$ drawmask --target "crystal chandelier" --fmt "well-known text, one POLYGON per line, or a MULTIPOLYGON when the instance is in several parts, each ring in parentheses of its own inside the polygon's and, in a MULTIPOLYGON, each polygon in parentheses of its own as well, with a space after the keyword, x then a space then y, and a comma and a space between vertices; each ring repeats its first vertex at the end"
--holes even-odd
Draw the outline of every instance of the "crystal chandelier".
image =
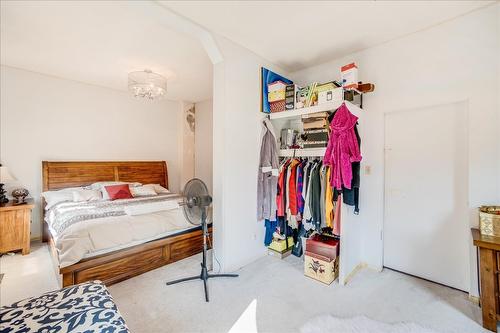
POLYGON ((158 99, 165 95, 167 86, 167 81, 164 77, 159 74, 155 73, 148 69, 143 70, 145 71, 140 71, 130 72, 128 76, 128 88, 134 97, 146 98, 151 100, 158 99))

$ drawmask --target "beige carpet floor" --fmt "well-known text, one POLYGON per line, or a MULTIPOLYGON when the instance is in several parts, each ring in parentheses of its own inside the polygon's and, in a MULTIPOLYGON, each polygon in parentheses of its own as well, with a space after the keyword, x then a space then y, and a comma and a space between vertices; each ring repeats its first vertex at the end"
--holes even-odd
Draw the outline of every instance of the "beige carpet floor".
MULTIPOLYGON (((202 282, 194 281, 167 287, 165 281, 199 273, 199 256, 195 256, 114 285, 109 288, 123 316, 132 332, 294 332, 318 316, 330 314, 339 317, 349 317, 360 315, 387 323, 412 322, 439 332, 488 332, 480 326, 481 315, 479 307, 467 300, 467 294, 389 270, 379 273, 368 270, 360 271, 347 286, 342 287, 335 283, 327 286, 303 276, 301 259, 290 257, 283 261, 272 257, 264 257, 238 271, 241 277, 234 279, 216 279, 209 281, 210 303, 204 302, 202 282)), ((57 282, 48 250, 45 245, 35 245, 30 255, 1 256, 0 272, 6 274, 0 288, 0 304, 6 304, 56 288, 57 282)))

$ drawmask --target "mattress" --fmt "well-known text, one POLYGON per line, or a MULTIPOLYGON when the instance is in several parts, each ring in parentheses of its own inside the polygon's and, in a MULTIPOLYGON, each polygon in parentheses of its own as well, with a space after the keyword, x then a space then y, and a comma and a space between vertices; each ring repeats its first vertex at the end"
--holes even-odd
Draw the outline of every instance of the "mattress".
POLYGON ((99 250, 88 253, 84 255, 83 259, 90 258, 112 252, 132 247, 138 245, 153 241, 162 238, 175 236, 184 234, 191 231, 197 230, 201 230, 201 226, 197 226, 189 225, 191 226, 184 229, 170 231, 163 233, 144 239, 135 241, 125 244, 117 246, 99 250))
POLYGON ((186 220, 181 207, 140 215, 126 215, 125 206, 147 204, 152 201, 171 200, 179 200, 179 196, 166 195, 153 198, 129 199, 112 202, 108 201, 85 203, 77 203, 67 202, 56 205, 46 213, 46 218, 59 258, 59 264, 61 268, 72 265, 85 258, 89 258, 99 255, 145 243, 153 240, 185 232, 197 228, 186 220))
POLYGON ((46 293, 38 297, 29 298, 4 307, 0 308, 0 332, 59 332, 78 333, 82 332, 93 333, 110 332, 125 333, 129 331, 110 294, 102 282, 98 281, 93 281, 46 293))

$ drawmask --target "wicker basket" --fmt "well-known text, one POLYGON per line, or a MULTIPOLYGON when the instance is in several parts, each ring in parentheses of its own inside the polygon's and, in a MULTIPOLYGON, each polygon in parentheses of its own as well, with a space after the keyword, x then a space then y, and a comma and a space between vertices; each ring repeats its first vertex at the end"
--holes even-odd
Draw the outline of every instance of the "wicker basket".
POLYGON ((486 235, 500 237, 500 206, 482 206, 479 213, 480 217, 480 230, 481 234, 486 235))

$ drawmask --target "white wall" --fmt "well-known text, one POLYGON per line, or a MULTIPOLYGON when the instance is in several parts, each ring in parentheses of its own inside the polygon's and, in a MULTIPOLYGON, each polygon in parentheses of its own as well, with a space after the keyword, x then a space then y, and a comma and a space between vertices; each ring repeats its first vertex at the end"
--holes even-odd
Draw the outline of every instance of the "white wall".
MULTIPOLYGON (((168 165, 170 188, 175 191, 179 190, 178 139, 178 121, 181 110, 181 103, 169 101, 152 102, 136 100, 124 92, 56 78, 22 70, 1 66, 0 97, 1 102, 0 113, 0 161, 9 168, 22 185, 26 187, 38 202, 41 188, 41 160, 166 160, 168 165)), ((40 235, 39 208, 34 213, 32 228, 32 238, 40 235)))
POLYGON ((179 185, 181 190, 183 189, 186 183, 194 177, 195 173, 195 132, 192 128, 188 120, 189 117, 193 116, 195 105, 191 103, 182 102, 182 111, 179 118, 179 127, 178 131, 179 139, 179 159, 178 161, 180 169, 180 181, 179 185))
POLYGON ((195 141, 195 176, 205 182, 210 193, 213 193, 213 165, 212 167, 213 153, 213 104, 212 100, 207 100, 195 104, 196 114, 195 141))
MULTIPOLYGON (((500 128, 500 65, 498 65, 497 68, 497 96, 498 124, 498 128, 500 128)), ((500 36, 500 5, 496 5, 497 11, 497 36, 500 36)), ((497 202, 499 206, 500 204, 500 167, 498 169, 498 197, 497 202)), ((500 145, 499 143, 498 152, 498 165, 500 166, 500 145)), ((500 53, 500 43, 497 38, 497 47, 500 53)))
POLYGON ((256 221, 257 174, 260 146, 261 121, 263 116, 260 112, 260 67, 263 66, 282 74, 287 75, 282 69, 277 68, 251 52, 219 36, 216 40, 225 60, 214 66, 213 154, 214 228, 214 249, 224 271, 231 271, 245 265, 266 254, 266 248, 263 244, 264 230, 263 221, 256 221))
MULTIPOLYGON (((371 166, 371 175, 363 175, 361 198, 361 216, 363 243, 362 256, 367 264, 378 269, 382 267, 383 250, 381 236, 383 224, 384 192, 384 113, 463 101, 467 101, 469 108, 469 173, 469 189, 470 225, 477 225, 476 206, 498 203, 500 199, 500 160, 495 152, 500 152, 498 84, 499 48, 500 35, 497 4, 423 31, 351 55, 337 60, 290 74, 291 78, 301 83, 339 78, 339 67, 354 60, 360 68, 360 80, 376 83, 376 92, 366 95, 364 106, 366 112, 364 129, 367 139, 362 144, 363 164, 371 166)), ((477 278, 475 274, 475 251, 471 245, 470 250, 471 275, 470 284, 472 294, 477 295, 477 278)))

